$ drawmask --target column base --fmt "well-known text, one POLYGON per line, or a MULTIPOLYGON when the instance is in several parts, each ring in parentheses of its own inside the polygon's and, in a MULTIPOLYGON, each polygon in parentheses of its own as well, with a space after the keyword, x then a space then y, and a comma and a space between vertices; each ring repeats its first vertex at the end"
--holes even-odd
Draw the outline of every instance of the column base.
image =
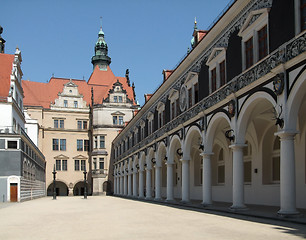
POLYGON ((165 202, 170 203, 175 203, 177 202, 173 199, 166 199, 165 202))
POLYGON ((143 196, 139 196, 138 199, 145 199, 145 197, 143 196))
POLYGON ((155 201, 162 201, 162 198, 154 198, 155 201))
POLYGON ((284 210, 280 210, 276 213, 281 217, 290 217, 288 218, 292 217, 292 218, 301 216, 301 214, 296 210, 288 211, 284 210))
POLYGON ((189 204, 190 202, 190 200, 181 200, 180 203, 183 204, 189 204))
POLYGON ((144 199, 149 200, 153 200, 153 198, 151 197, 147 197, 144 199))
POLYGON ((202 207, 206 208, 204 207, 210 207, 214 204, 210 203, 203 202, 201 203, 202 207))
POLYGON ((246 207, 248 206, 242 205, 234 206, 233 204, 229 209, 232 211, 244 211, 250 209, 246 207))

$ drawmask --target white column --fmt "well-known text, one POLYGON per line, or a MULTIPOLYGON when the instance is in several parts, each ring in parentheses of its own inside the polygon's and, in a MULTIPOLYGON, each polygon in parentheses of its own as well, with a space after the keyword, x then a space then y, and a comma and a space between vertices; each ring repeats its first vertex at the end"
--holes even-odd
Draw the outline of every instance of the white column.
POLYGON ((161 167, 156 165, 155 166, 155 200, 160 200, 161 198, 161 167))
MULTIPOLYGON (((120 179, 120 195, 123 195, 123 175, 119 175, 121 176, 120 179)), ((121 172, 121 174, 122 174, 122 173, 121 172)))
POLYGON ((133 197, 137 197, 137 172, 136 169, 133 173, 133 197))
POLYGON ((126 197, 127 193, 127 175, 125 172, 124 177, 124 193, 123 193, 126 197))
POLYGON ((190 160, 182 159, 181 158, 182 166, 182 200, 180 201, 184 202, 188 202, 190 201, 190 197, 189 182, 190 182, 189 175, 189 164, 190 160))
POLYGON ((243 153, 243 149, 246 145, 242 144, 238 145, 238 144, 234 145, 231 145, 230 148, 232 148, 233 154, 233 203, 231 207, 233 209, 243 209, 247 207, 244 204, 244 168, 243 153))
POLYGON ((211 173, 211 155, 213 155, 213 153, 208 153, 202 152, 201 155, 203 159, 203 170, 202 168, 203 182, 202 187, 203 199, 202 204, 205 206, 211 205, 212 203, 212 192, 211 173))
POLYGON ((152 198, 151 189, 151 168, 146 168, 146 199, 150 199, 152 198))
POLYGON ((296 180, 295 171, 295 158, 294 139, 297 132, 284 132, 276 133, 280 138, 280 209, 278 213, 282 215, 291 215, 298 214, 296 207, 296 185, 295 178, 296 180))
POLYGON ((128 196, 132 196, 132 181, 131 183, 132 178, 131 173, 130 174, 131 170, 129 170, 128 177, 128 196))
POLYGON ((143 180, 144 182, 143 175, 143 171, 145 170, 140 170, 139 173, 139 198, 144 198, 144 184, 143 180))
POLYGON ((118 175, 117 174, 116 188, 117 196, 120 192, 119 187, 119 183, 120 179, 118 175))
POLYGON ((118 194, 117 193, 117 177, 118 176, 114 175, 114 195, 118 194))
POLYGON ((167 199, 165 200, 169 201, 173 201, 174 200, 173 195, 173 163, 166 163, 167 167, 167 199))

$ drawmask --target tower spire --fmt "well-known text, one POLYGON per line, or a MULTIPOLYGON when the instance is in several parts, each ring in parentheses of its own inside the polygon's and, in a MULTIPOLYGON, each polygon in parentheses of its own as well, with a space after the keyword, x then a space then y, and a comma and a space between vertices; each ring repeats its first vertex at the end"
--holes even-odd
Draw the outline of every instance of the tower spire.
POLYGON ((98 39, 95 45, 95 54, 92 58, 92 60, 93 68, 94 68, 98 65, 101 71, 102 70, 107 70, 107 66, 111 63, 111 59, 108 55, 108 47, 106 42, 104 38, 104 33, 102 30, 102 17, 100 17, 100 24, 101 24, 99 33, 98 34, 98 39))

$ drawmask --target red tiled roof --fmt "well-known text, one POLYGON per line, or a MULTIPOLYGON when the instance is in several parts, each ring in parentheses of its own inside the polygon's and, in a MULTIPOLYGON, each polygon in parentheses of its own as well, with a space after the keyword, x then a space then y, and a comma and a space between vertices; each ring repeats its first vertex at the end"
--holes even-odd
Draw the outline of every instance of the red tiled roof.
POLYGON ((173 72, 175 70, 163 70, 164 80, 165 82, 173 72))
POLYGON ((200 42, 204 37, 207 33, 207 31, 205 30, 198 30, 198 42, 200 42))
POLYGON ((146 94, 144 95, 145 99, 145 103, 146 102, 154 95, 152 94, 146 94))
MULTIPOLYGON (((107 71, 101 71, 97 65, 90 77, 88 83, 84 80, 71 79, 78 87, 79 93, 83 95, 88 106, 91 102, 91 88, 93 88, 94 96, 94 104, 101 104, 103 100, 107 97, 110 89, 112 89, 113 85, 118 79, 120 83, 122 83, 123 87, 127 92, 128 98, 133 100, 133 103, 135 103, 132 87, 129 87, 125 77, 116 77, 108 66, 107 71)), ((44 83, 28 81, 22 81, 22 85, 24 90, 24 106, 41 106, 44 108, 50 108, 50 103, 55 101, 58 97, 58 93, 63 91, 64 84, 70 81, 70 79, 64 78, 56 78, 52 77, 48 83, 44 83)))
POLYGON ((12 72, 13 64, 12 66, 14 59, 14 55, 8 54, 0 53, 0 97, 7 97, 9 93, 10 87, 10 76, 12 72))

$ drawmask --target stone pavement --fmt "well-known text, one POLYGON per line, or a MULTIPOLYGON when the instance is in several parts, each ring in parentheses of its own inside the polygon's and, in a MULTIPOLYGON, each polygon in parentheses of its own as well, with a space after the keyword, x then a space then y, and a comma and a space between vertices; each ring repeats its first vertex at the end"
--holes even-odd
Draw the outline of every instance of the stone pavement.
POLYGON ((57 201, 48 197, 20 203, 0 203, 0 239, 40 239, 123 239, 188 239, 192 240, 203 239, 251 239, 301 239, 306 238, 306 226, 298 223, 238 215, 232 213, 212 211, 188 206, 156 204, 115 197, 100 196, 90 197, 86 200, 79 197, 58 197, 57 201))

